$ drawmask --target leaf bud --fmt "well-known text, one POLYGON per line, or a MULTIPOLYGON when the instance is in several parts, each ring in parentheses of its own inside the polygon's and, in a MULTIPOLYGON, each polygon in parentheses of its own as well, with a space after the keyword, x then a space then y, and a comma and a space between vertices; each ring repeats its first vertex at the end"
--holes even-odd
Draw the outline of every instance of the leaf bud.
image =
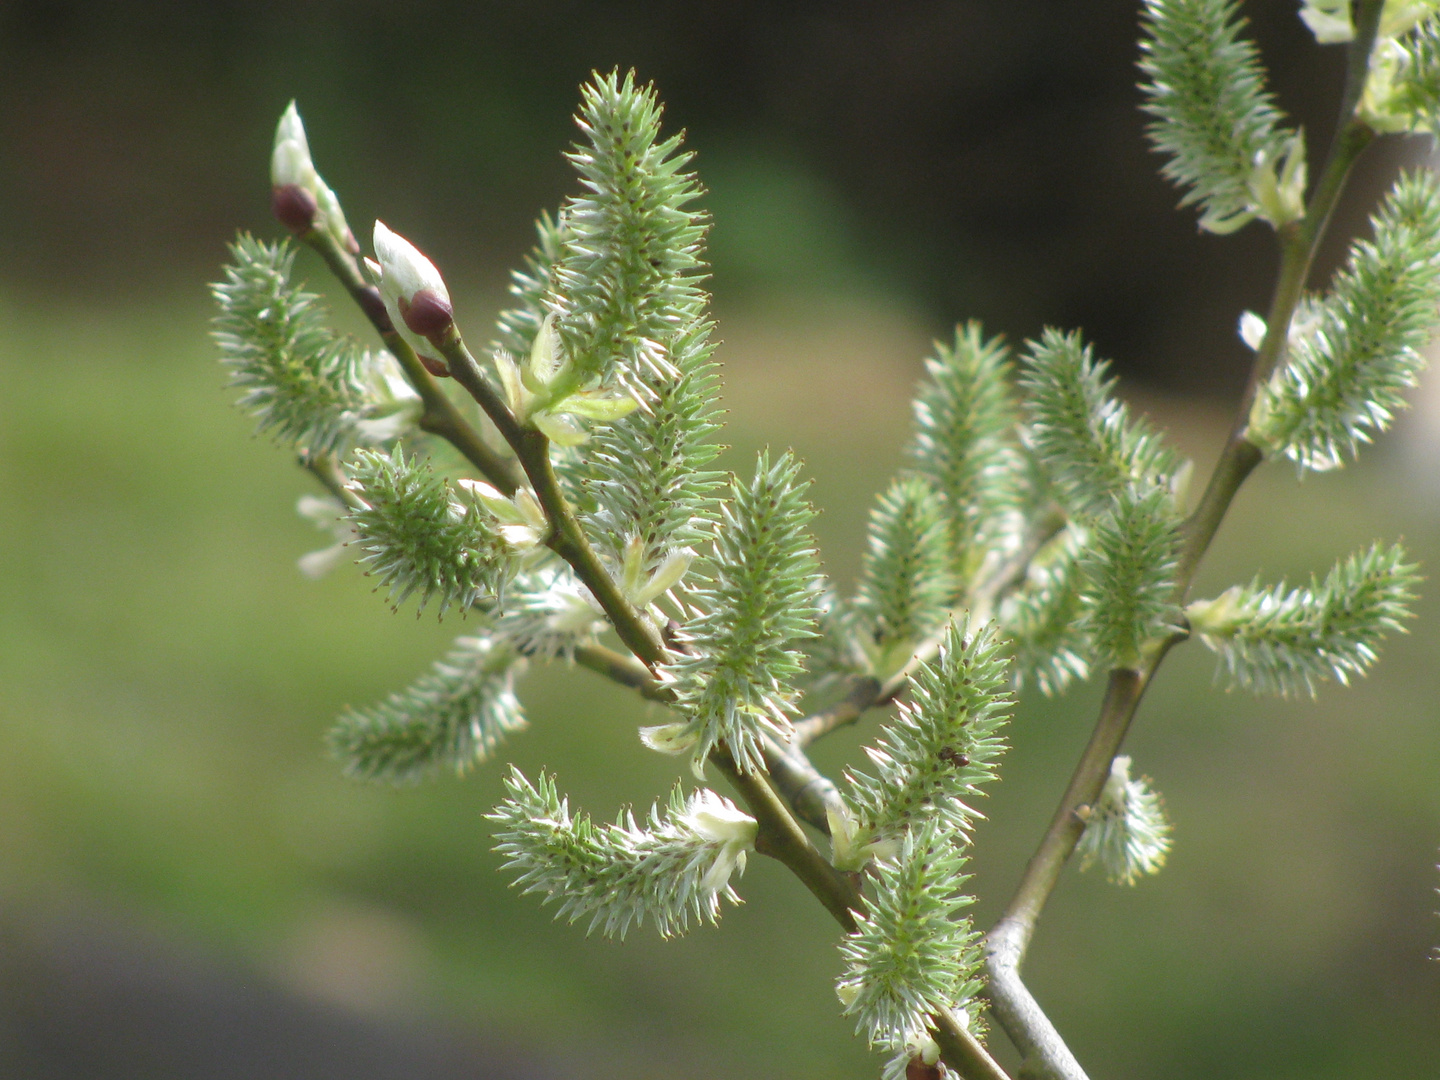
POLYGON ((273 187, 298 186, 309 188, 313 185, 316 174, 308 145, 306 134, 295 103, 291 100, 277 125, 271 159, 271 182, 273 187))
POLYGON ((287 106, 277 126, 271 160, 272 209, 279 221, 296 234, 303 234, 322 228, 346 251, 357 255, 359 248, 347 223, 337 197, 315 170, 304 127, 294 101, 287 106))
POLYGON ((288 184, 271 188, 271 208, 274 217, 291 232, 298 235, 308 232, 314 227, 318 206, 314 196, 304 188, 296 184, 288 184))
POLYGON ((399 334, 414 350, 432 374, 449 375, 448 366, 438 359, 435 338, 448 334, 453 329, 453 307, 444 280, 432 262, 410 243, 377 220, 374 227, 373 242, 377 260, 365 259, 365 266, 378 289, 391 322, 399 334))

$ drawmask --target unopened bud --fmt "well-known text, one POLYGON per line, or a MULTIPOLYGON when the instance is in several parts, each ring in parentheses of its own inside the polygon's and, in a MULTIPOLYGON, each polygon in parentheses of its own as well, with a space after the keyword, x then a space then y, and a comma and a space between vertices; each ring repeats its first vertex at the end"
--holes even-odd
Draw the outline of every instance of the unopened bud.
POLYGON ((310 152, 304 127, 293 100, 282 115, 276 130, 271 160, 272 208, 277 218, 293 232, 302 234, 321 228, 350 254, 358 254, 360 250, 347 224, 337 197, 316 171, 310 152), (310 199, 307 213, 303 200, 290 193, 281 194, 281 189, 298 188, 310 199))
POLYGON ((273 146, 271 162, 271 186, 279 187, 293 185, 313 187, 315 172, 304 128, 294 101, 291 101, 277 125, 273 146))
POLYGON ((403 297, 407 303, 414 303, 417 293, 428 289, 449 304, 449 294, 442 277, 432 262, 407 240, 377 220, 374 228, 373 241, 382 277, 380 284, 381 292, 387 299, 403 297))
POLYGON ((297 235, 309 232, 314 226, 318 206, 313 194, 297 184, 286 184, 272 188, 271 197, 271 210, 277 220, 289 230, 297 235))
POLYGON ((366 259, 364 265, 378 288, 391 322, 433 375, 444 377, 450 374, 448 366, 434 359, 436 347, 431 340, 433 334, 446 332, 453 324, 453 308, 443 279, 433 264, 410 243, 377 220, 374 227, 373 242, 378 261, 366 259))

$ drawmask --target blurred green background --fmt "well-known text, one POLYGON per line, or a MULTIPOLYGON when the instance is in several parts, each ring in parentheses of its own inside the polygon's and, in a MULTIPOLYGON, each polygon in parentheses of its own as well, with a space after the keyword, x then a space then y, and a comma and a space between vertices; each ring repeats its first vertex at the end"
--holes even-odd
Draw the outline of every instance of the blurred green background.
MULTIPOLYGON (((0 1075, 21 1077, 446 1076, 522 1074, 631 1077, 874 1076, 878 1066, 837 1013, 832 925, 778 866, 756 858, 721 926, 677 942, 589 940, 506 888, 481 817, 498 797, 501 767, 400 792, 344 782, 321 748, 337 711, 398 689, 426 666, 464 623, 392 616, 353 568, 307 583, 293 560, 327 541, 292 511, 308 480, 233 409, 208 340, 205 292, 236 226, 267 233, 265 168, 274 117, 296 95, 318 160, 358 228, 377 213, 432 254, 454 283, 467 335, 482 342, 535 214, 574 189, 562 159, 578 84, 590 69, 633 66, 657 82, 707 181, 733 465, 765 445, 795 445, 813 474, 827 571, 849 584, 872 496, 897 467, 920 357, 952 320, 977 315, 1018 341, 1047 322, 1083 326, 1126 373, 1131 395, 1208 468, 1246 358, 1232 328, 1241 309, 1261 307, 1274 256, 1259 227, 1227 241, 1197 236, 1144 148, 1133 86, 1134 12, 1129 4, 389 4, 292 4, 0 3, 0 1075), (306 1016, 377 1043, 367 1065, 304 1035, 306 1016), (292 1025, 244 1025, 226 986, 282 1003, 292 1025), (448 1047, 446 1061, 383 1072, 394 1047, 448 1047), (180 984, 198 1005, 180 1023, 145 1007, 180 984)), ((1435 1076, 1440 1047, 1436 846, 1440 839, 1440 609, 1427 585, 1413 634, 1390 643, 1373 678, 1296 703, 1224 693, 1200 645, 1175 651, 1145 703, 1128 748, 1166 796, 1178 845, 1164 873, 1127 891, 1069 871, 1046 914, 1027 969, 1034 988, 1093 1076, 1248 1079, 1435 1076)), ((1440 563, 1440 495, 1430 428, 1417 416, 1355 469, 1298 483, 1286 468, 1265 469, 1242 494, 1197 587, 1205 595, 1252 576, 1300 578, 1377 537, 1403 537, 1429 568, 1440 563)), ((637 743, 645 708, 585 673, 541 666, 522 687, 533 724, 509 749, 528 774, 552 768, 577 803, 601 817, 666 793, 677 771, 637 743)), ((1098 697, 1093 685, 1056 701, 1024 697, 973 864, 983 926, 1003 905, 1084 741, 1098 697)), ((1338 96, 1338 53, 1308 46, 1288 4, 1252 5, 1283 103, 1306 121, 1315 155, 1338 96)), ((1373 156, 1338 227, 1348 229, 1400 151, 1373 156)), ((875 717, 818 750, 837 770, 875 730, 875 717)))

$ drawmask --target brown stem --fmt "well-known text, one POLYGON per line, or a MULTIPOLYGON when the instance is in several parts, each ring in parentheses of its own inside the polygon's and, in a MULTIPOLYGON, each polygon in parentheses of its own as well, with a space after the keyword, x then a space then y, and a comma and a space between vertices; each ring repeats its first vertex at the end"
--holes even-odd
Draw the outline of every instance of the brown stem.
MULTIPOLYGON (((778 860, 790 869, 834 917, 847 934, 856 930, 854 914, 863 908, 859 892, 849 877, 836 870, 810 842, 764 774, 740 774, 728 753, 716 752, 712 758, 739 792, 759 824, 754 850, 778 860)), ((964 1080, 1010 1080, 972 1033, 947 1014, 934 1017, 932 1031, 946 1064, 964 1080)))
POLYGON ((851 680, 850 689, 841 700, 796 722, 793 745, 803 748, 823 736, 843 726, 854 723, 865 712, 879 701, 882 688, 881 682, 872 676, 858 676, 851 680))
MULTIPOLYGON (((992 1010, 1026 1060, 1026 1074, 1063 1080, 1086 1080, 1082 1069, 1020 979, 1020 969, 1039 916, 1085 827, 1079 811, 1097 801, 1146 687, 1171 647, 1186 636, 1182 633, 1154 643, 1140 670, 1113 670, 1096 726, 1038 849, 1028 864, 1012 901, 986 939, 992 1010)), ((1182 604, 1202 560, 1239 488, 1262 459, 1262 453, 1246 436, 1251 409, 1266 380, 1284 361, 1289 326, 1323 236, 1353 163, 1374 135, 1353 113, 1365 80, 1382 0, 1359 0, 1341 121, 1326 163, 1302 220, 1279 229, 1281 264, 1270 306, 1266 337, 1257 353, 1235 423, 1196 511, 1183 523, 1173 600, 1182 604)))
POLYGON ((636 690, 646 699, 668 703, 674 700, 673 692, 654 678, 649 670, 632 656, 621 653, 597 644, 583 644, 575 647, 574 658, 577 664, 605 677, 618 684, 636 690))
POLYGON ((401 367, 408 381, 421 397, 423 410, 419 423, 420 429, 448 440, 491 483, 508 495, 518 488, 518 476, 514 463, 500 455, 485 442, 476 428, 468 422, 421 363, 411 347, 396 333, 377 288, 365 279, 354 256, 340 246, 326 229, 312 229, 298 237, 320 255, 369 320, 401 367))
POLYGON ((445 338, 435 343, 441 348, 453 377, 473 396, 514 451, 552 528, 546 544, 569 564, 605 612, 624 644, 652 671, 665 659, 666 649, 655 630, 630 603, 599 559, 562 491, 549 455, 549 439, 540 430, 520 425, 453 327, 445 338))

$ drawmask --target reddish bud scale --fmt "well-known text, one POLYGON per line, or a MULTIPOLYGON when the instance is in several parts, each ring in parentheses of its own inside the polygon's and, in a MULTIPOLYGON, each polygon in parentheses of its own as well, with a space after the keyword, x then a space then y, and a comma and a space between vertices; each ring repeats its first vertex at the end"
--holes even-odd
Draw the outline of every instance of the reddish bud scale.
POLYGON ((452 376, 448 367, 443 361, 423 355, 417 354, 418 358, 427 371, 433 376, 440 378, 447 378, 452 376))
POLYGON ((277 220, 294 234, 305 234, 313 228, 318 207, 315 199, 310 192, 297 185, 292 184, 273 187, 271 195, 271 209, 277 220))
POLYGON ((409 302, 402 296, 398 303, 403 320, 410 331, 428 339, 448 331, 453 324, 453 307, 447 299, 428 289, 423 289, 416 292, 409 302))
POLYGON ((906 1080, 940 1080, 941 1072, 938 1065, 928 1065, 917 1055, 906 1064, 906 1080))

